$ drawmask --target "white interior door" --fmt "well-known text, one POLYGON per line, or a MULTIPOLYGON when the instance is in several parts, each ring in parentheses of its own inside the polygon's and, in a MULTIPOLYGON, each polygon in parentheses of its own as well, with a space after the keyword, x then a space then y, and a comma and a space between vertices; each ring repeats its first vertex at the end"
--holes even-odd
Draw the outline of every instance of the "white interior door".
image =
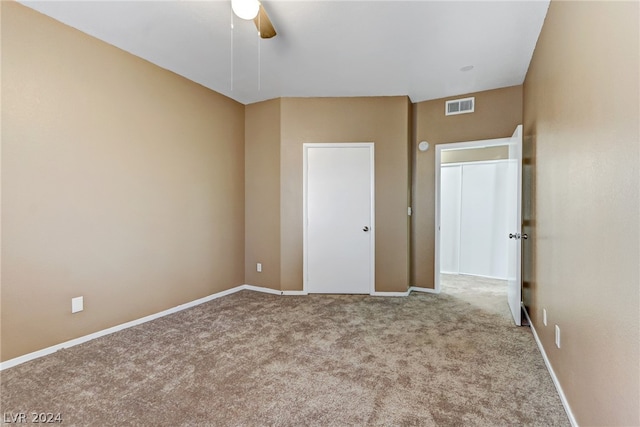
POLYGON ((507 206, 507 219, 509 227, 508 272, 508 303, 516 325, 521 325, 521 311, 522 291, 521 270, 522 256, 522 214, 521 210, 522 202, 522 125, 519 125, 511 138, 509 145, 508 181, 509 185, 507 192, 508 201, 507 206))
POLYGON ((508 161, 497 161, 465 163, 462 167, 462 178, 460 226, 460 250, 459 273, 501 279, 507 279, 507 259, 508 242, 505 237, 509 231, 506 220, 506 198, 508 161))
POLYGON ((440 251, 441 255, 441 273, 458 274, 460 271, 460 218, 462 182, 462 165, 443 165, 441 172, 441 241, 440 251))
POLYGON ((374 148, 372 143, 342 144, 304 144, 304 229, 304 289, 310 293, 370 294, 374 292, 374 181, 373 177, 374 159, 374 148))

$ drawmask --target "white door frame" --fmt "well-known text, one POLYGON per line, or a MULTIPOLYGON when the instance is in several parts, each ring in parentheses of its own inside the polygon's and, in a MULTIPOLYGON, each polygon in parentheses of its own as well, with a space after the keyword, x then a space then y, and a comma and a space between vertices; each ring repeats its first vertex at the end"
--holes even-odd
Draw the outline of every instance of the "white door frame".
POLYGON ((375 224, 375 173, 374 142, 347 142, 343 143, 304 143, 303 146, 303 293, 308 294, 307 278, 308 252, 308 214, 307 210, 308 165, 308 148, 357 148, 368 147, 370 155, 370 213, 371 223, 369 232, 371 237, 370 254, 370 295, 375 294, 375 233, 376 229, 375 224))
POLYGON ((481 140, 455 143, 450 143, 436 144, 435 149, 435 237, 434 260, 434 291, 439 294, 441 290, 440 276, 441 274, 440 251, 440 245, 441 239, 440 232, 441 192, 440 188, 441 174, 441 151, 467 149, 473 149, 498 146, 508 146, 512 138, 500 138, 498 139, 481 140))

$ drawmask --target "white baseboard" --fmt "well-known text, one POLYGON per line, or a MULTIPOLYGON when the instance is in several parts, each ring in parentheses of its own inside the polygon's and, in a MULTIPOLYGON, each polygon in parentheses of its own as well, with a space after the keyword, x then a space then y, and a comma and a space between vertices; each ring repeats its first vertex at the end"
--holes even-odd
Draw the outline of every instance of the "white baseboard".
POLYGON ((243 286, 242 284, 242 289, 265 293, 278 295, 282 295, 282 291, 264 287, 260 287, 252 285, 244 284, 243 286))
MULTIPOLYGON (((245 284, 239 286, 204 297, 187 303, 176 306, 160 312, 137 319, 80 337, 33 352, 0 363, 0 371, 13 367, 18 365, 53 353, 59 350, 72 347, 103 336, 107 335, 135 326, 181 311, 242 290, 247 290, 277 295, 308 295, 307 291, 285 291, 245 284)), ((375 292, 370 295, 379 296, 391 296, 406 297, 413 291, 435 293, 434 289, 411 287, 405 292, 375 292)))
POLYGON ((5 361, 0 363, 0 371, 53 353, 59 350, 72 347, 97 338, 107 335, 163 317, 213 300, 246 289, 248 285, 242 285, 213 294, 187 303, 176 306, 160 312, 137 319, 86 335, 27 354, 5 361))
POLYGON ((308 295, 308 292, 303 290, 275 290, 270 288, 260 287, 252 285, 244 284, 243 289, 272 294, 287 296, 301 296, 308 295))
POLYGON ((301 296, 308 295, 308 292, 304 291, 300 291, 284 290, 286 291, 282 291, 282 295, 289 296, 301 296))
POLYGON ((544 348, 538 336, 532 321, 531 320, 526 309, 522 309, 528 321, 535 340, 557 391, 561 400, 562 404, 569 419, 570 423, 573 427, 578 427, 578 424, 575 418, 567 400, 563 390, 557 377, 548 358, 544 348))
POLYGON ((270 288, 260 287, 252 285, 244 284, 243 289, 272 294, 287 296, 299 296, 308 295, 308 292, 300 290, 275 290, 270 288))
POLYGON ((58 344, 21 356, 0 363, 0 371, 53 353, 59 350, 72 347, 94 339, 157 319, 213 300, 243 290, 248 290, 279 295, 282 295, 282 291, 245 284, 210 295, 163 311, 118 325, 80 337, 58 344))

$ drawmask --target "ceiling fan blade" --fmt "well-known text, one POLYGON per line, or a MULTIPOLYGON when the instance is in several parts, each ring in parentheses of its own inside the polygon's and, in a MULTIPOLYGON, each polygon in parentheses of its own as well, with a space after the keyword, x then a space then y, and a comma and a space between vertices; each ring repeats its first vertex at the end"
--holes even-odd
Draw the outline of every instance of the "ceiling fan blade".
POLYGON ((259 33, 261 38, 266 39, 272 38, 277 34, 262 4, 260 4, 258 15, 254 18, 254 22, 259 33))

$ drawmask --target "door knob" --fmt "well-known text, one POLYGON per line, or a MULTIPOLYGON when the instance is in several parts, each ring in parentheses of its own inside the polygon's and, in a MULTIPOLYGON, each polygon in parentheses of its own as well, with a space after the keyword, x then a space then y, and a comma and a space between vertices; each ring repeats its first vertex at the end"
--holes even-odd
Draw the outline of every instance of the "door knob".
POLYGON ((522 239, 526 239, 524 240, 528 239, 528 234, 525 233, 521 235, 522 239))
MULTIPOLYGON (((517 240, 521 238, 521 237, 520 233, 510 233, 509 236, 510 239, 515 239, 517 240)), ((528 236, 524 238, 526 239, 528 236)))
POLYGON ((369 231, 369 227, 368 226, 364 226, 363 230, 364 232, 368 232, 369 231))

